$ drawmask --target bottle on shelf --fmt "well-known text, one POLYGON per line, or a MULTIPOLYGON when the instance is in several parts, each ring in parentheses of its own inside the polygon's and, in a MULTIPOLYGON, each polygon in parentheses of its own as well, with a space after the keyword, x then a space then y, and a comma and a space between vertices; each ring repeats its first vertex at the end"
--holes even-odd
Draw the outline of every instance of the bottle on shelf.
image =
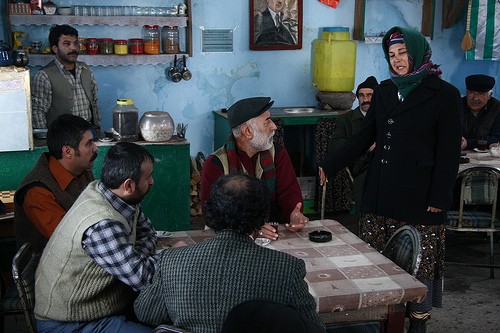
POLYGON ((177 26, 164 26, 162 29, 162 41, 163 53, 170 54, 175 54, 180 53, 179 40, 179 31, 177 26))
POLYGON ((158 25, 145 25, 142 30, 143 34, 144 46, 144 53, 149 54, 155 55, 160 53, 161 46, 160 31, 158 25))

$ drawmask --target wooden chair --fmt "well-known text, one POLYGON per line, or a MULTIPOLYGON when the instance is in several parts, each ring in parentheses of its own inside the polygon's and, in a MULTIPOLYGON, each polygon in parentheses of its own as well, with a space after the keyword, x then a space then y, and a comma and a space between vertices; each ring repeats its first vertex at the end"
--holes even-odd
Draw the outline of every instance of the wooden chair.
POLYGON ((459 176, 461 176, 461 183, 459 211, 449 211, 447 221, 446 230, 465 232, 477 232, 486 233, 490 239, 490 264, 465 263, 453 262, 446 262, 446 264, 454 264, 490 268, 490 278, 494 278, 494 268, 498 268, 494 263, 494 236, 495 232, 500 232, 500 222, 496 217, 498 182, 499 173, 496 169, 488 167, 474 167, 463 171, 459 176), (479 205, 484 205, 491 208, 490 212, 474 210, 479 205))
POLYGON ((414 226, 406 225, 400 228, 390 237, 383 250, 382 253, 400 267, 413 276, 416 276, 421 260, 421 241, 420 234, 414 226))
POLYGON ((34 295, 35 273, 40 257, 40 255, 34 252, 31 243, 24 243, 13 258, 12 269, 13 278, 18 290, 20 300, 29 333, 35 333, 36 329, 34 315, 35 293, 34 295))

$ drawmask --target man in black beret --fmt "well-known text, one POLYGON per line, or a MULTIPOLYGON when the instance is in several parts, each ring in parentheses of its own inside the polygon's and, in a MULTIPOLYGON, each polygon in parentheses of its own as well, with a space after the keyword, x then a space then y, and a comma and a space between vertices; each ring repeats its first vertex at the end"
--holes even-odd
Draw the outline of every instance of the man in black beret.
POLYGON ((463 105, 463 111, 462 138, 461 149, 468 150, 478 148, 478 141, 484 145, 488 146, 492 143, 500 142, 500 101, 492 96, 492 90, 495 84, 495 79, 491 76, 479 74, 469 76, 465 79, 466 85, 466 96, 462 97, 463 105))
MULTIPOLYGON (((208 200, 212 186, 219 177, 226 174, 246 173, 265 181, 271 191, 271 215, 269 221, 276 221, 280 223, 285 223, 287 228, 292 231, 297 231, 302 229, 309 219, 302 214, 303 204, 302 194, 291 160, 285 147, 280 144, 273 142, 274 133, 277 128, 271 118, 270 109, 273 104, 270 97, 254 97, 239 100, 227 110, 228 121, 232 131, 225 145, 217 150, 207 158, 203 165, 201 184, 201 199, 202 205, 208 200)), ((273 227, 267 224, 260 231, 261 236, 273 240, 277 239, 278 235, 273 227)))
MULTIPOLYGON (((363 82, 359 84, 356 90, 356 95, 359 105, 353 110, 338 117, 336 121, 335 131, 329 143, 328 150, 330 152, 343 143, 356 132, 358 131, 364 118, 368 111, 370 106, 373 93, 378 84, 377 80, 374 76, 370 76, 363 82)), ((375 147, 375 142, 369 150, 348 168, 351 175, 353 177, 355 210, 357 211, 360 207, 366 175, 375 147)))

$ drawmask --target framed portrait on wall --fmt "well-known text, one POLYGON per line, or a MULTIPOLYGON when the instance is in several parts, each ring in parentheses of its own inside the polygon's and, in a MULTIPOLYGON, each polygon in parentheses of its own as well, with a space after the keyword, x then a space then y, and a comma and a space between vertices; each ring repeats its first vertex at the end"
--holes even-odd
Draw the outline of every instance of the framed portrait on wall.
POLYGON ((250 50, 293 50, 302 48, 302 6, 303 0, 250 0, 250 50))

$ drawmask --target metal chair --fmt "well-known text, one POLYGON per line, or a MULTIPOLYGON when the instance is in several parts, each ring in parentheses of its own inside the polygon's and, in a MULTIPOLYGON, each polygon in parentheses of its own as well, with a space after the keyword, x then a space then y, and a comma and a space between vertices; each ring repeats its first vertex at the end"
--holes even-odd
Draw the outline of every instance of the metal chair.
POLYGON ((31 243, 24 243, 13 258, 12 269, 13 278, 18 290, 20 300, 28 330, 29 333, 35 333, 36 329, 34 315, 35 293, 34 295, 35 276, 35 272, 39 262, 40 255, 34 252, 31 243))
POLYGON ((193 333, 190 331, 188 331, 180 328, 165 324, 162 324, 153 329, 152 333, 193 333))
POLYGON ((500 232, 500 222, 496 217, 498 182, 499 173, 496 169, 488 167, 476 167, 464 170, 460 175, 461 179, 460 201, 458 211, 449 211, 447 221, 446 230, 465 232, 480 232, 488 234, 490 241, 490 264, 465 263, 453 262, 446 262, 446 264, 450 264, 483 267, 490 267, 490 278, 494 278, 494 268, 499 268, 494 263, 494 232, 500 232), (491 212, 472 210, 471 207, 476 209, 478 205, 485 205, 491 207, 491 212))
POLYGON ((416 276, 421 260, 421 241, 420 234, 414 226, 406 225, 401 227, 390 237, 383 250, 382 253, 400 267, 413 276, 416 276))

